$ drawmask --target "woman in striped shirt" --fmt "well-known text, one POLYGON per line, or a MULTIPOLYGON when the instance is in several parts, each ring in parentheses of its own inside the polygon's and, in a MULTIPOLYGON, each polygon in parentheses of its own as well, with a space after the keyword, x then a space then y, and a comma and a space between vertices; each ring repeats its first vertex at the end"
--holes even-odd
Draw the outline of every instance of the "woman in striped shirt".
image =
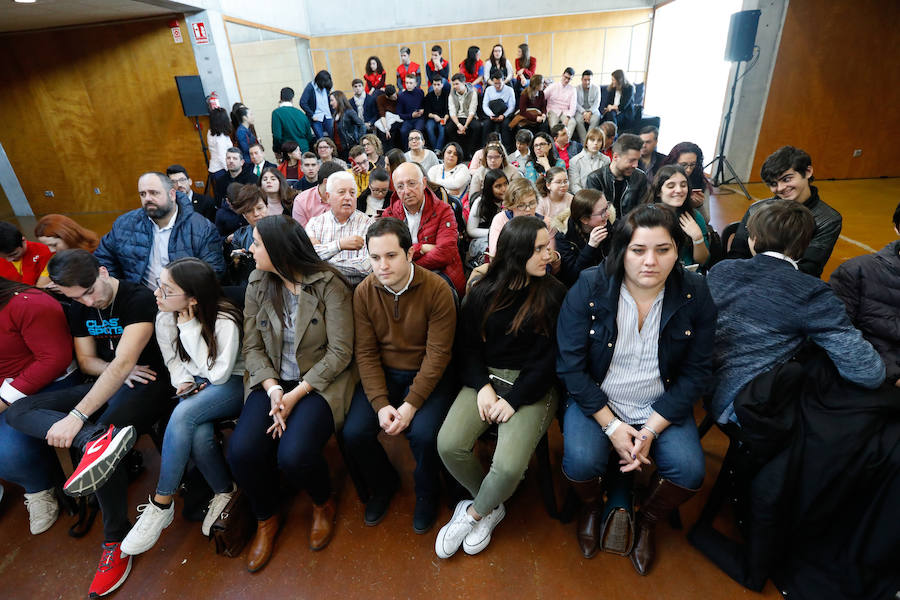
POLYGON ((613 233, 610 255, 603 265, 584 271, 566 297, 559 317, 557 372, 567 388, 569 399, 565 414, 563 470, 584 502, 577 534, 582 553, 588 558, 596 552, 603 491, 602 482, 610 457, 617 457, 621 473, 641 470, 655 461, 658 473, 637 518, 632 563, 639 574, 646 574, 653 559, 653 530, 656 522, 695 494, 705 475, 704 457, 693 415, 693 403, 705 392, 711 375, 716 309, 702 276, 685 271, 677 259, 683 233, 673 211, 655 204, 636 208, 613 233))

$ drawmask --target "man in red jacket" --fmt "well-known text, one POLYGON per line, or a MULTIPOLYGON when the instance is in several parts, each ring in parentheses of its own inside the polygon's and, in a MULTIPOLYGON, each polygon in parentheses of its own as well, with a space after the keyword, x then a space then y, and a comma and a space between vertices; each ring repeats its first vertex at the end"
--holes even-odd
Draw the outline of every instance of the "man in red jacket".
POLYGON ((450 206, 442 201, 428 188, 424 174, 418 164, 407 162, 400 165, 394 170, 392 177, 397 199, 384 212, 382 216, 396 218, 406 223, 412 235, 413 262, 422 267, 438 274, 451 283, 461 296, 464 292, 465 283, 462 262, 457 246, 458 230, 454 214, 450 206))

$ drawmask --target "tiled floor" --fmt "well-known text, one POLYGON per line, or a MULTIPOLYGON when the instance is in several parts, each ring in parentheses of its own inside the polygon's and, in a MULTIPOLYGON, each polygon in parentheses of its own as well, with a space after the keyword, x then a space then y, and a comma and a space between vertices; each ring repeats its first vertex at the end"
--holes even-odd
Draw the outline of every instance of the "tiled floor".
MULTIPOLYGON (((377 528, 364 527, 361 506, 348 480, 337 448, 332 440, 327 450, 333 478, 340 489, 337 532, 330 546, 318 554, 307 550, 311 503, 303 493, 286 501, 288 517, 270 565, 254 576, 245 569, 245 556, 233 559, 216 556, 212 545, 201 536, 199 524, 185 522, 179 514, 155 547, 135 559, 133 572, 117 596, 123 598, 387 598, 516 598, 692 599, 781 598, 770 583, 761 595, 749 592, 730 580, 687 543, 682 532, 662 523, 658 529, 658 559, 649 577, 638 577, 627 559, 605 553, 584 561, 576 545, 573 524, 564 525, 548 517, 541 502, 534 469, 529 470, 522 485, 507 505, 508 515, 496 531, 490 547, 474 558, 461 553, 444 562, 435 556, 433 548, 436 529, 421 537, 412 531, 412 460, 404 440, 390 439, 387 451, 403 474, 403 485, 387 517, 377 528)), ((8 485, 0 509, 0 599, 76 598, 85 596, 99 557, 102 529, 98 520, 87 537, 76 541, 65 534, 73 518, 64 515, 46 534, 30 536, 20 489, 8 485)), ((889 221, 900 195, 900 179, 819 182, 820 196, 844 215, 844 232, 827 267, 825 277, 843 260, 867 251, 861 245, 879 249, 895 238, 889 221)), ((725 438, 714 429, 702 440, 707 457, 707 478, 702 492, 682 508, 682 518, 688 527, 695 521, 718 471, 725 448, 725 438)), ((132 512, 154 488, 160 458, 146 436, 138 442, 148 470, 130 487, 129 500, 132 512)), ((738 193, 713 199, 712 220, 717 229, 740 218, 749 203, 738 193)), ((78 220, 100 232, 106 230, 115 215, 75 216, 78 220)), ((563 448, 557 426, 551 426, 551 459, 558 466, 563 448)), ((752 195, 769 196, 764 185, 749 186, 752 195)), ((444 507, 438 525, 449 519, 450 509, 444 507)))

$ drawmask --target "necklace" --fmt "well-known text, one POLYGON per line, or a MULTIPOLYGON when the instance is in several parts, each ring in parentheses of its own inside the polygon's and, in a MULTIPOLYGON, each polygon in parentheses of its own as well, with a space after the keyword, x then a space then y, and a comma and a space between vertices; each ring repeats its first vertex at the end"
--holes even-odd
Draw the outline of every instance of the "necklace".
MULTIPOLYGON (((111 320, 118 289, 113 297, 109 310, 110 311, 109 315, 111 320)), ((95 307, 101 324, 105 321, 103 317, 100 309, 95 307)), ((111 337, 109 337, 108 342, 110 351, 116 351, 111 337)))

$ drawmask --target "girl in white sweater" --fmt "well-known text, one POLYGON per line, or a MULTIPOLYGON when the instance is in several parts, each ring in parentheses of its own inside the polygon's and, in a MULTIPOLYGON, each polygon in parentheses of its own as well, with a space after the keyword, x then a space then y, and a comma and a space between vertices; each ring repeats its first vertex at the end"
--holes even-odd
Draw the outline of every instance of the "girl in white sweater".
POLYGON ((139 518, 122 543, 122 552, 129 555, 143 553, 155 544, 164 528, 171 524, 174 514, 173 496, 179 485, 189 458, 193 458, 199 469, 215 493, 202 526, 203 535, 208 535, 212 524, 233 495, 235 488, 220 448, 214 437, 213 425, 215 421, 239 416, 243 402, 243 362, 240 356, 242 313, 223 293, 213 270, 207 263, 195 258, 182 258, 171 263, 161 271, 155 296, 160 310, 156 320, 156 336, 179 401, 171 416, 165 433, 161 455, 160 475, 155 496, 138 508, 139 518))

